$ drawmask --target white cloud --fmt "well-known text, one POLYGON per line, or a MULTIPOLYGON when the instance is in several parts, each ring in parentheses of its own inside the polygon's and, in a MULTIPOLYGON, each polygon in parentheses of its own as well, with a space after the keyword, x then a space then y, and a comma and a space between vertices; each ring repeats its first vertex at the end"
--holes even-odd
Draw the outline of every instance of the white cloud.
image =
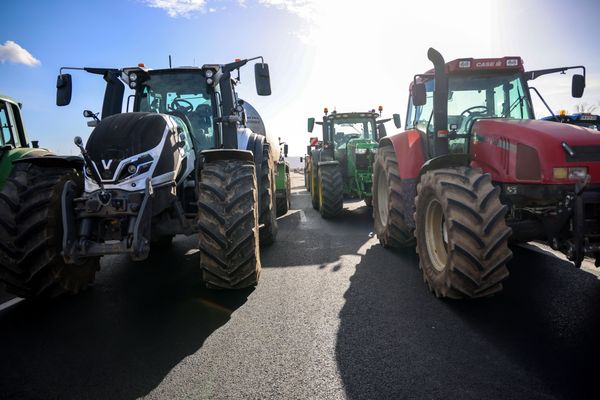
POLYGON ((208 0, 145 0, 146 4, 151 7, 165 10, 168 14, 170 16, 174 18, 182 16, 184 17, 188 17, 195 12, 206 12, 205 7, 208 0))
POLYGON ((8 39, 3 45, 0 45, 0 62, 3 63, 9 61, 14 63, 18 63, 30 66, 37 66, 42 63, 37 59, 28 51, 15 42, 8 39))
POLYGON ((316 9, 316 0, 258 0, 258 3, 268 7, 270 6, 285 10, 291 13, 299 16, 305 19, 310 20, 315 13, 316 9))

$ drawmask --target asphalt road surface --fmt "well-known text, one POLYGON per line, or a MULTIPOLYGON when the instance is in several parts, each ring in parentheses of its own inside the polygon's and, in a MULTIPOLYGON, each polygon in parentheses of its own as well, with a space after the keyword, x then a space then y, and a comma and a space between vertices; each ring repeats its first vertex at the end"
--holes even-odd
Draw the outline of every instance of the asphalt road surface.
POLYGON ((413 251, 395 252, 383 249, 372 235, 371 211, 361 202, 348 202, 341 218, 326 222, 312 209, 300 175, 295 177, 291 211, 279 220, 278 242, 262 252, 263 271, 258 288, 238 293, 208 291, 202 287, 194 238, 178 237, 171 251, 153 255, 149 261, 134 263, 126 257, 105 257, 95 285, 83 294, 43 303, 22 301, 0 311, 0 398, 79 399, 184 398, 249 399, 567 399, 600 398, 596 369, 600 354, 600 284, 596 277, 552 255, 517 247, 503 294, 484 301, 441 301, 430 294, 422 280, 413 251))

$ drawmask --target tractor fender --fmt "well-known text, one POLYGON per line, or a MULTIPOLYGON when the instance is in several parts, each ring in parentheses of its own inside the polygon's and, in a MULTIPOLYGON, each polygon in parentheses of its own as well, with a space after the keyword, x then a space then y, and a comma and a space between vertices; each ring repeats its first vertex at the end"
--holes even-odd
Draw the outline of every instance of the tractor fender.
POLYGON ((420 170, 427 159, 426 144, 422 133, 415 129, 412 129, 407 131, 385 137, 380 140, 379 148, 383 148, 389 146, 393 147, 398 164, 398 171, 399 175, 402 180, 414 180, 418 179, 420 170))
POLYGON ((250 161, 254 161, 254 157, 251 151, 246 150, 226 149, 211 149, 201 151, 199 159, 203 159, 204 162, 211 162, 228 159, 232 159, 250 161))
POLYGON ((78 171, 83 171, 84 162, 83 158, 79 156, 61 156, 55 155, 45 150, 40 150, 39 152, 33 151, 16 160, 13 161, 13 164, 20 163, 29 163, 37 165, 41 167, 57 167, 72 168, 78 171))
POLYGON ((419 180, 422 175, 431 170, 439 169, 443 168, 454 167, 469 166, 471 160, 469 154, 448 154, 436 157, 429 160, 424 163, 419 172, 419 180))

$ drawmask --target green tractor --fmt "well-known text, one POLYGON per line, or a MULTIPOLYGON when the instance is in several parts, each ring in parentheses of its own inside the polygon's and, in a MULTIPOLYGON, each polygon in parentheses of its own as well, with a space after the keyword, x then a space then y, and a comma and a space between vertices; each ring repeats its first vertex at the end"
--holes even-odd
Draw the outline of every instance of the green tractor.
POLYGON ((0 142, 0 191, 4 186, 6 181, 11 171, 13 161, 32 155, 36 155, 48 151, 38 148, 38 141, 29 142, 25 132, 21 110, 21 104, 9 97, 0 94, 0 127, 1 131, 0 142))
POLYGON ((305 187, 309 193, 311 190, 310 182, 311 166, 311 154, 314 149, 322 145, 322 143, 318 137, 311 137, 309 140, 310 144, 307 147, 305 156, 300 158, 300 162, 304 162, 304 177, 305 187))
MULTIPOLYGON (((373 162, 380 138, 386 136, 385 123, 391 119, 379 119, 382 109, 381 105, 378 111, 340 113, 333 111, 330 115, 327 108, 324 109, 323 121, 315 122, 314 118, 308 118, 308 131, 312 133, 315 123, 322 126, 322 145, 311 150, 310 157, 310 188, 313 207, 321 213, 322 217, 327 218, 335 217, 342 211, 344 196, 363 199, 368 206, 372 206, 372 182, 373 162)), ((401 126, 399 114, 394 114, 394 121, 397 127, 401 126)))
POLYGON ((289 163, 285 159, 288 155, 288 143, 281 142, 281 138, 279 138, 279 143, 281 150, 279 159, 277 163, 276 176, 276 213, 277 217, 284 215, 287 213, 291 206, 291 183, 289 171, 289 163))

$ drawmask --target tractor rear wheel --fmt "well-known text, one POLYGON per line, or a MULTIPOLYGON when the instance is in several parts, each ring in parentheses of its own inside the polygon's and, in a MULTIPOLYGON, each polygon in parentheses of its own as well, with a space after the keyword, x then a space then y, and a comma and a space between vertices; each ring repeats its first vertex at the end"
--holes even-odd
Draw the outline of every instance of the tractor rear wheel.
POLYGON ((248 161, 236 160, 220 160, 205 164, 201 172, 198 195, 198 211, 200 262, 205 283, 209 288, 232 289, 240 289, 257 285, 261 269, 259 246, 259 231, 258 194, 254 164, 248 161))
POLYGON ((275 242, 278 230, 276 210, 276 194, 275 169, 270 150, 270 145, 265 142, 263 149, 263 156, 261 170, 261 177, 257 177, 260 181, 259 190, 261 191, 260 200, 260 215, 259 219, 260 229, 260 246, 270 245, 275 242))
POLYGON ((458 298, 474 298, 490 296, 502 290, 502 282, 509 274, 506 264, 513 255, 508 246, 508 241, 511 231, 504 219, 507 207, 501 204, 499 198, 499 189, 491 184, 491 176, 467 167, 457 167, 428 171, 423 175, 417 189, 416 208, 416 229, 417 249, 424 278, 430 288, 438 297, 458 298))
POLYGON ((402 201, 400 179, 395 151, 392 147, 383 147, 378 150, 374 164, 373 187, 373 214, 375 231, 381 244, 385 247, 390 247, 399 248, 415 245, 414 235, 410 228, 406 225, 405 220, 406 213, 404 201, 402 201))
POLYGON ((286 172, 285 179, 286 185, 285 183, 285 188, 284 197, 279 197, 275 200, 277 200, 277 217, 287 214, 287 213, 291 207, 291 185, 290 181, 289 172, 286 172))
POLYGON ((319 167, 318 179, 319 197, 319 208, 323 218, 332 218, 340 214, 343 209, 343 178, 339 164, 326 164, 319 167))
POLYGON ((28 163, 19 163, 14 166, 6 185, 0 196, 2 219, 6 221, 9 228, 2 232, 2 243, 14 251, 12 263, 0 265, 0 278, 5 284, 8 291, 18 296, 28 298, 42 296, 52 297, 65 293, 78 293, 92 283, 99 268, 99 257, 89 258, 77 264, 66 264, 61 256, 63 231, 61 198, 64 185, 69 181, 73 181, 80 192, 84 189, 81 177, 74 169, 58 167, 42 167, 28 163))
POLYGON ((315 210, 319 210, 319 198, 318 175, 318 169, 315 165, 311 168, 310 179, 310 185, 311 201, 312 205, 315 210))

